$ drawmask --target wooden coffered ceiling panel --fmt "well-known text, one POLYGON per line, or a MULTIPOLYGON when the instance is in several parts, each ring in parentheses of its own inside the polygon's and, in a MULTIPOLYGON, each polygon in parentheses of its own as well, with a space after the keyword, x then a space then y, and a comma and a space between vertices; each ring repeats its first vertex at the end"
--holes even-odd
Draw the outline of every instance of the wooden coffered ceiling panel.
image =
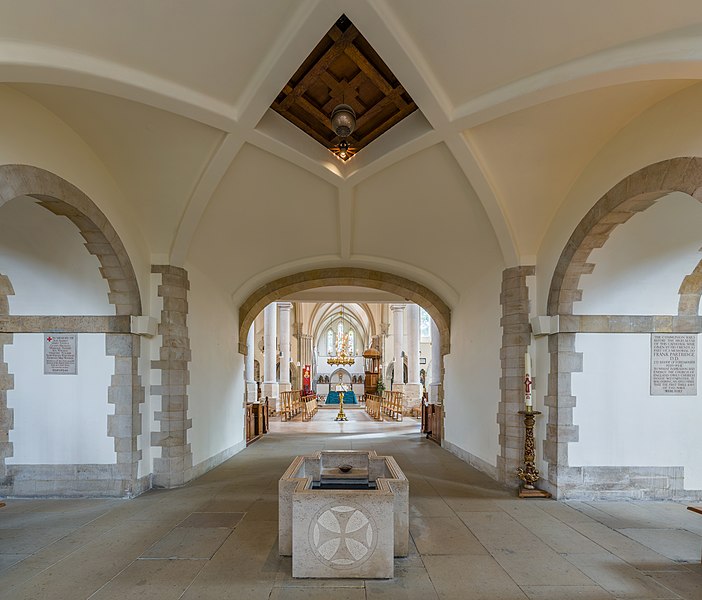
POLYGON ((416 105, 389 68, 346 16, 342 15, 309 55, 274 101, 271 108, 330 150, 336 153, 340 139, 330 127, 330 116, 334 107, 343 103, 352 106, 356 114, 357 123, 355 131, 347 138, 351 150, 349 156, 363 148, 417 109, 416 105))

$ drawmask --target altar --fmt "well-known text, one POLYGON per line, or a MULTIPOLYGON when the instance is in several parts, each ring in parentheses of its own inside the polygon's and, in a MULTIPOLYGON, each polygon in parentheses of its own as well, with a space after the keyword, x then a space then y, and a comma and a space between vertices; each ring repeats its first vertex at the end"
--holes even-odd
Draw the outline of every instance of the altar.
MULTIPOLYGON (((339 391, 330 391, 326 398, 325 404, 339 404, 339 391)), ((349 391, 344 392, 344 404, 358 404, 358 401, 354 392, 349 390, 349 391)))

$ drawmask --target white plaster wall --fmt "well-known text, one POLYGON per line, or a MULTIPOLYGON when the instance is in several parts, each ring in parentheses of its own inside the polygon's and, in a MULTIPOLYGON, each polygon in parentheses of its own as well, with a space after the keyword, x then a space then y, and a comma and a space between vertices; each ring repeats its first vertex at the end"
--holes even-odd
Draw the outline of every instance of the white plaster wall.
POLYGON ((596 264, 593 273, 582 277, 580 286, 583 291, 582 301, 575 304, 575 311, 579 314, 677 315, 679 298, 678 290, 685 276, 693 272, 702 257, 700 250, 702 243, 702 204, 684 193, 674 193, 663 198, 644 212, 636 214, 628 221, 615 229, 605 245, 591 253, 589 262, 596 264))
POLYGON ((130 257, 142 290, 147 288, 150 265, 149 248, 139 228, 139 220, 127 207, 113 176, 93 150, 64 122, 40 104, 21 93, 6 86, 0 86, 0 164, 26 164, 45 169, 63 178, 83 191, 105 214, 118 233, 130 257))
POLYGON ((495 254, 495 263, 482 279, 476 279, 470 289, 462 294, 461 302, 451 313, 451 352, 444 357, 445 377, 445 439, 494 467, 499 453, 498 426, 496 419, 497 409, 500 398, 499 382, 501 375, 500 351, 501 343, 501 308, 499 302, 502 269, 495 254))
MULTIPOLYGON (((317 367, 317 375, 330 375, 339 368, 337 365, 330 365, 326 362, 328 357, 324 355, 320 355, 319 359, 320 361, 317 367)), ((351 374, 354 375, 364 374, 364 359, 361 357, 355 357, 352 365, 346 366, 343 368, 351 374)))
POLYGON ((108 404, 107 391, 114 368, 114 358, 105 355, 105 334, 77 334, 77 375, 44 375, 43 351, 44 345, 43 334, 15 334, 13 344, 5 346, 5 359, 15 379, 15 389, 8 392, 8 406, 14 409, 14 429, 10 431, 10 440, 14 445, 14 457, 6 459, 8 464, 111 464, 116 462, 113 438, 107 437, 107 415, 114 414, 114 406, 108 404))
POLYGON ((577 334, 576 339, 576 350, 584 353, 583 372, 572 375, 572 390, 578 401, 574 411, 574 421, 579 427, 580 442, 569 444, 569 461, 571 466, 685 466, 685 489, 702 490, 702 466, 698 460, 702 449, 702 438, 699 434, 699 425, 702 421, 702 403, 699 396, 650 396, 650 334, 577 334))
MULTIPOLYGON (((540 246, 537 263, 538 299, 539 314, 545 314, 549 289, 555 266, 569 237, 590 208, 617 183, 645 166, 667 159, 684 156, 702 156, 702 83, 685 89, 652 107, 630 122, 594 156, 574 185, 557 212, 540 246)), ((580 308, 576 302, 576 312, 580 308)), ((666 230, 670 236, 674 233, 666 230)))
POLYGON ((114 315, 114 307, 108 303, 108 285, 99 272, 100 265, 97 258, 89 254, 83 245, 85 241, 79 233, 77 227, 66 218, 57 216, 40 206, 32 198, 18 198, 0 207, 0 272, 9 277, 16 295, 8 297, 11 315, 114 315))
MULTIPOLYGON (((700 446, 690 435, 689 423, 700 422, 695 406, 700 400, 675 397, 652 398, 648 395, 650 335, 578 335, 578 350, 585 352, 585 373, 573 375, 573 389, 578 401, 573 419, 580 428, 580 442, 569 444, 570 464, 633 465, 686 465, 686 489, 701 489, 701 474, 690 459, 690 452, 699 454, 700 446), (665 448, 648 437, 656 421, 665 430, 661 442, 669 442, 665 448), (661 412, 641 414, 642 406, 654 406, 661 412), (612 414, 604 413, 605 406, 612 408, 612 414), (631 453, 622 447, 632 447, 631 453)), ((592 252, 591 261, 597 265, 592 275, 582 276, 583 301, 574 304, 575 313, 677 314, 678 289, 684 275, 689 274, 700 259, 700 211, 692 200, 677 195, 662 199, 655 205, 617 228, 603 248, 592 252)), ((590 208, 618 182, 647 165, 679 156, 702 156, 702 85, 694 85, 655 105, 628 124, 594 156, 565 199, 541 244, 537 260, 538 314, 546 314, 546 305, 554 268, 569 237, 590 208)), ((537 362, 549 364, 546 343, 538 345, 537 362)))
POLYGON ((189 415, 193 423, 188 439, 192 446, 193 464, 196 465, 244 441, 244 404, 245 392, 243 372, 244 366, 244 356, 238 353, 238 320, 232 304, 211 281, 192 266, 187 266, 189 282, 190 281, 188 325, 192 355, 190 366, 191 378, 189 389, 189 415))

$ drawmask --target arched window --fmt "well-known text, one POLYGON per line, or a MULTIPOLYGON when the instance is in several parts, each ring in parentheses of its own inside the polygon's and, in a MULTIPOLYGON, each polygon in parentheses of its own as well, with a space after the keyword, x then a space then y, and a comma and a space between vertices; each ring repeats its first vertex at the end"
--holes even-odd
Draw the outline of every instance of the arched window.
POLYGON ((348 351, 351 356, 355 356, 355 347, 354 330, 350 328, 348 335, 348 351))
POLYGON ((332 330, 330 328, 327 333, 327 355, 331 356, 335 355, 334 335, 332 330))
POLYGON ((430 317, 428 313, 424 309, 420 307, 420 332, 421 338, 430 338, 431 333, 430 322, 430 317))

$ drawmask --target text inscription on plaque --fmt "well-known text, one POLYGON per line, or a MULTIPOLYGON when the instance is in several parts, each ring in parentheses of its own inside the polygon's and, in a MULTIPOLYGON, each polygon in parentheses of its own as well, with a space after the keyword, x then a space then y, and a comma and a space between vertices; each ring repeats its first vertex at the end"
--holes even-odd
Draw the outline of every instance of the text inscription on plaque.
POLYGON ((697 395, 697 334, 668 334, 652 333, 651 338, 651 356, 650 395, 697 395))
POLYGON ((73 375, 77 374, 77 334, 73 333, 67 334, 44 334, 44 374, 66 374, 73 375))

